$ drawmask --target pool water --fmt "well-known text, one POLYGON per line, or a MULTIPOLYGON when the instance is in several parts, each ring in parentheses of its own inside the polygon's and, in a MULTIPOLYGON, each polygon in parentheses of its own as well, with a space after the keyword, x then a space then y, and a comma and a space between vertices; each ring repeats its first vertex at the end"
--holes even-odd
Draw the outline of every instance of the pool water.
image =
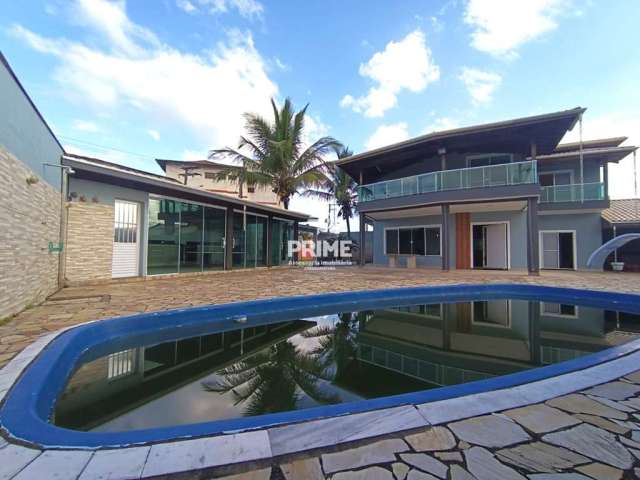
POLYGON ((266 414, 418 391, 484 379, 572 359, 636 339, 640 334, 640 316, 584 306, 515 299, 499 299, 461 302, 408 305, 298 319, 284 319, 257 326, 244 326, 240 322, 233 330, 217 331, 210 323, 197 335, 154 344, 139 343, 123 350, 115 344, 103 354, 78 365, 59 397, 51 420, 56 425, 77 430, 118 432, 266 414))

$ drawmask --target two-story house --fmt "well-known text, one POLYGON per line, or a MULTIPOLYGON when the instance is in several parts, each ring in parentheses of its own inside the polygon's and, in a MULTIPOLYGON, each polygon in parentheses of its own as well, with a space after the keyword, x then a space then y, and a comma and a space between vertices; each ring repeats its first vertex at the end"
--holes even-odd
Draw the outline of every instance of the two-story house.
MULTIPOLYGON (((540 269, 584 269, 589 255, 602 244, 601 212, 609 206, 608 165, 619 161, 634 151, 637 147, 621 146, 623 137, 559 145, 560 140, 580 121, 585 108, 575 108, 570 110, 432 133, 349 157, 338 162, 359 184, 360 231, 364 232, 366 224, 373 224, 373 263, 382 264, 467 269, 526 269, 536 275, 540 269)), ((366 241, 361 234, 361 245, 366 241)))
MULTIPOLYGON (((176 179, 181 183, 192 187, 204 189, 210 192, 239 197, 240 193, 237 182, 217 179, 217 173, 230 166, 208 160, 184 161, 177 160, 155 159, 168 177, 176 179)), ((250 185, 243 185, 242 198, 247 200, 266 205, 280 206, 279 199, 269 186, 250 185)))

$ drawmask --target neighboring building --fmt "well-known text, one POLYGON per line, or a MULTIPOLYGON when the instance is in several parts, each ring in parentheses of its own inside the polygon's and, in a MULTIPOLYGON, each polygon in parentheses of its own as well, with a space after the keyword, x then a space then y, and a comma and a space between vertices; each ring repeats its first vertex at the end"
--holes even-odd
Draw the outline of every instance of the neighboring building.
POLYGON ((571 110, 433 133, 349 157, 336 162, 359 182, 360 232, 364 231, 365 222, 374 225, 374 263, 465 269, 497 269, 526 268, 535 275, 540 269, 584 269, 589 255, 602 244, 600 214, 609 206, 608 183, 608 163, 619 161, 634 151, 636 147, 620 146, 625 137, 559 145, 559 141, 580 119, 585 109, 577 108, 571 110))
POLYGON ((0 257, 0 320, 16 313, 28 306, 39 303, 59 288, 59 245, 60 239, 62 171, 60 164, 63 149, 13 72, 4 56, 0 53, 0 164, 0 221, 2 225, 0 257))
MULTIPOLYGON (((629 233, 640 233, 640 199, 622 199, 618 200, 611 200, 611 206, 602 212, 603 230, 603 243, 617 236, 629 233)), ((611 269, 610 262, 615 261, 624 262, 624 271, 640 271, 640 240, 633 240, 619 248, 615 254, 611 254, 607 259, 604 266, 605 269, 611 269)))
MULTIPOLYGON (((164 171, 168 177, 173 178, 184 184, 192 187, 201 188, 214 193, 219 193, 232 196, 239 197, 239 188, 237 183, 226 180, 222 181, 216 179, 216 175, 225 168, 229 168, 229 165, 222 164, 207 160, 189 161, 182 161, 157 159, 156 161, 164 171)), ((270 187, 252 185, 243 185, 243 194, 241 198, 266 205, 281 206, 277 196, 270 187)))
POLYGON ((65 154, 62 162, 74 171, 69 180, 68 220, 65 277, 71 284, 119 277, 129 277, 275 266, 288 263, 287 241, 297 238, 299 222, 309 220, 309 215, 249 201, 184 185, 175 179, 126 167, 98 159, 75 155, 65 154))

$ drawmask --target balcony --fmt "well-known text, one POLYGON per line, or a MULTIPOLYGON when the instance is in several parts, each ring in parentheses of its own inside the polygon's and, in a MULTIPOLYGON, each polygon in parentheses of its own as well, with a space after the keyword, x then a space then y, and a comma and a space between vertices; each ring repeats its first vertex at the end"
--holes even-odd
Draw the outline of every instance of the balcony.
POLYGON ((541 193, 539 202, 542 204, 549 203, 583 202, 600 201, 606 200, 605 193, 605 185, 601 182, 594 182, 596 183, 574 184, 548 186, 541 187, 541 193))
POLYGON ((363 185, 358 188, 358 195, 360 204, 372 201, 449 191, 479 189, 490 187, 505 187, 537 183, 537 170, 535 160, 513 163, 431 172, 414 176, 363 185))

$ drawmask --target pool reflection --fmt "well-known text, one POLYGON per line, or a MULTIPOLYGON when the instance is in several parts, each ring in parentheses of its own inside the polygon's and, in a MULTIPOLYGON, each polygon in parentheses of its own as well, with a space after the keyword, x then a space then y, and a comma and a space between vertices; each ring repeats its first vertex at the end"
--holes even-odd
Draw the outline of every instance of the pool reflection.
POLYGON ((637 338, 640 327, 638 316, 573 305, 504 299, 500 300, 415 305, 324 316, 214 333, 152 345, 145 345, 114 353, 80 365, 58 400, 52 422, 63 427, 85 430, 119 431, 198 422, 306 408, 318 405, 384 396, 473 381, 575 358, 637 338))

